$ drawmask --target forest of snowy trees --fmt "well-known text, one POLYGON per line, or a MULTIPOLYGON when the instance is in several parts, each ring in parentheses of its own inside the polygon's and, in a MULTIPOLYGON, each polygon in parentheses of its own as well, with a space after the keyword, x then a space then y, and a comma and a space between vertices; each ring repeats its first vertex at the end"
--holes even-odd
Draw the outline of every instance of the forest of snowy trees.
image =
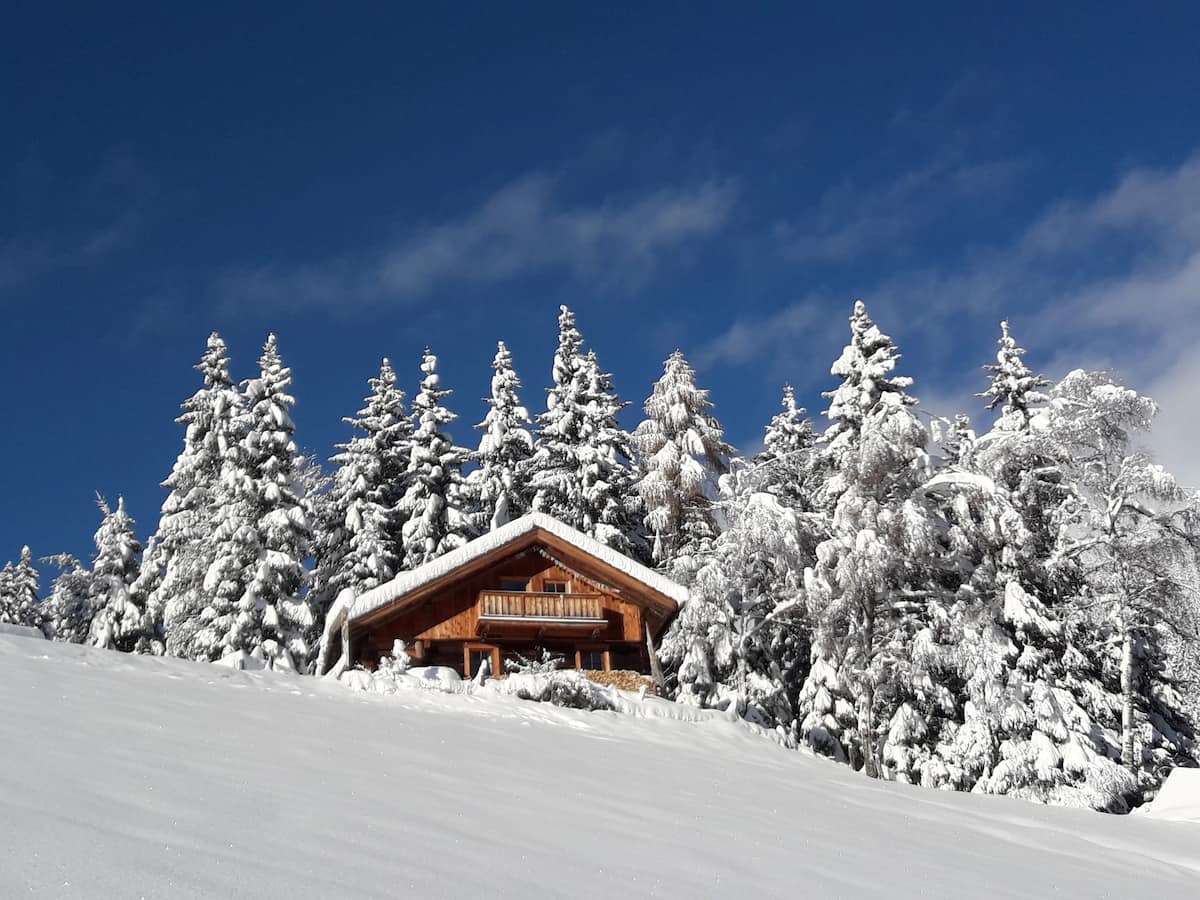
POLYGON ((311 672, 326 611, 341 590, 366 591, 532 509, 547 513, 689 586, 692 595, 658 648, 670 693, 678 701, 732 709, 793 747, 809 747, 874 777, 1121 812, 1144 800, 1174 765, 1197 765, 1200 499, 1138 449, 1157 407, 1106 372, 1075 370, 1055 384, 1031 371, 1005 322, 994 363, 982 366, 979 420, 918 415, 912 379, 899 373, 900 352, 859 301, 850 316, 849 342, 832 366, 828 405, 818 426, 784 386, 780 410, 766 426, 761 453, 737 456, 683 353, 670 354, 632 432, 619 423, 627 404, 563 306, 544 412, 529 414, 510 350, 499 342, 477 449, 461 445, 435 353, 425 350, 411 402, 386 358, 328 465, 296 450, 289 371, 272 335, 262 349, 256 377, 238 383, 223 339, 213 333, 196 368, 202 384, 182 405, 183 447, 163 486, 168 492, 155 527, 142 544, 122 500, 103 500, 90 563, 63 554, 35 559, 28 546, 0 572, 0 622, 40 627, 51 638, 119 650, 311 672))

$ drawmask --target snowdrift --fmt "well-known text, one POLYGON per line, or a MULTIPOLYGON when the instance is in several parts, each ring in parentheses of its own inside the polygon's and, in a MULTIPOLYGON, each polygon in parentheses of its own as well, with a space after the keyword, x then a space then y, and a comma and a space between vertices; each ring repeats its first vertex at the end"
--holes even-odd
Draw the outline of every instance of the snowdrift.
POLYGON ((1145 815, 1158 819, 1181 822, 1190 822, 1200 825, 1200 769, 1174 769, 1164 782, 1154 801, 1145 810, 1145 815))
POLYGON ((733 891, 745 896, 1013 898, 1191 896, 1200 882, 1200 831, 1196 825, 1043 807, 1005 798, 951 794, 870 782, 835 764, 782 749, 738 723, 714 715, 686 721, 564 709, 502 696, 449 695, 420 689, 381 696, 314 679, 141 657, 0 635, 0 896, 227 898, 458 896, 703 897, 733 891))

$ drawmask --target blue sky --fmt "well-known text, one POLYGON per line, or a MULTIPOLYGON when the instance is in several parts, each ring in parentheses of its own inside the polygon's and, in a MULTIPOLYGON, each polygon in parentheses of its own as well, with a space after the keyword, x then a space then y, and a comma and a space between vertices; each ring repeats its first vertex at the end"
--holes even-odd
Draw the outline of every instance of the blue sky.
POLYGON ((688 353, 735 445, 753 447, 787 380, 816 413, 857 295, 900 344, 916 393, 936 413, 970 405, 1005 315, 1036 367, 1056 376, 1076 366, 1113 366, 1165 406, 1152 447, 1190 483, 1200 483, 1200 417, 1192 394, 1200 369, 1200 125, 1195 115, 1200 15, 1192 5, 1029 4, 840 4, 836 12, 787 4, 295 4, 10 5, 0 43, 0 293, 5 434, 0 467, 0 561, 30 542, 35 553, 88 552, 97 517, 92 494, 125 495, 144 536, 156 523, 163 479, 182 444, 177 405, 198 387, 193 366, 213 328, 230 341, 237 377, 250 377, 266 332, 274 330, 296 378, 298 442, 326 458, 384 354, 391 357, 411 394, 425 344, 437 351, 460 418, 455 437, 473 446, 496 339, 510 343, 533 412, 542 407, 560 302, 575 308, 584 335, 636 411, 673 348, 688 353))

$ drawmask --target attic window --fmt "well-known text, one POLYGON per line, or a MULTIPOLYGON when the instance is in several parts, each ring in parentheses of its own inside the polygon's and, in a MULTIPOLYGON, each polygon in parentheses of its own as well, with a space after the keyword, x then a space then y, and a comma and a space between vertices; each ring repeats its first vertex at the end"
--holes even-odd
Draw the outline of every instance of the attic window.
POLYGON ((500 582, 500 590, 512 592, 523 592, 527 590, 527 583, 525 579, 511 578, 502 578, 500 582))
POLYGON ((567 582, 563 581, 545 581, 543 584, 543 592, 550 593, 567 593, 567 582))

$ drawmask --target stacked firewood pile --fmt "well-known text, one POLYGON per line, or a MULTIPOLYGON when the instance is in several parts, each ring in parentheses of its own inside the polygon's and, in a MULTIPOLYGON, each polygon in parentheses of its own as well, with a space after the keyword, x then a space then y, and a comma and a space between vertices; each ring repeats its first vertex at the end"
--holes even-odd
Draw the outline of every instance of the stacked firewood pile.
POLYGON ((615 687, 624 691, 639 692, 645 686, 646 693, 651 695, 656 693, 655 685, 653 679, 633 671, 625 670, 616 670, 612 671, 587 671, 583 673, 588 679, 598 684, 615 687))

